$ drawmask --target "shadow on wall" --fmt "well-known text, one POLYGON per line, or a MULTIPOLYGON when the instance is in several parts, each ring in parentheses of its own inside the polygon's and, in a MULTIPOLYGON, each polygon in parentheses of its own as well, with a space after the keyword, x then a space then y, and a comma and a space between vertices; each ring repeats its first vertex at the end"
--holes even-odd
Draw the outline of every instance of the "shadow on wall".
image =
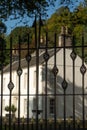
MULTIPOLYGON (((66 81, 67 83, 67 87, 65 91, 65 97, 64 94, 64 90, 62 86, 62 83, 64 79, 59 75, 57 75, 55 80, 53 72, 52 73, 52 69, 47 68, 47 73, 46 73, 45 68, 45 66, 43 66, 42 72, 42 76, 43 90, 43 94, 46 94, 45 89, 46 91, 46 74, 47 74, 47 96, 48 102, 47 104, 49 108, 49 99, 53 97, 54 99, 55 97, 56 96, 56 106, 57 111, 56 114, 57 118, 64 118, 64 105, 65 107, 65 113, 67 118, 70 117, 74 118, 73 117, 74 113, 75 114, 75 118, 79 118, 82 119, 83 115, 83 101, 84 101, 84 106, 85 106, 84 113, 84 115, 86 119, 87 111, 86 113, 87 108, 86 99, 87 101, 87 97, 85 94, 84 96, 84 100, 83 99, 82 91, 82 87, 80 86, 76 86, 78 85, 73 86, 73 82, 69 81, 71 80, 66 81), (55 96, 55 87, 56 89, 56 94, 55 96), (55 82, 56 81, 56 82, 56 86, 55 83, 55 82), (64 102, 65 99, 65 104, 64 102)), ((48 110, 48 117, 50 116, 49 109, 48 110)), ((45 99, 43 99, 44 101, 44 105, 45 103, 45 99)), ((45 109, 45 106, 44 107, 45 109)))

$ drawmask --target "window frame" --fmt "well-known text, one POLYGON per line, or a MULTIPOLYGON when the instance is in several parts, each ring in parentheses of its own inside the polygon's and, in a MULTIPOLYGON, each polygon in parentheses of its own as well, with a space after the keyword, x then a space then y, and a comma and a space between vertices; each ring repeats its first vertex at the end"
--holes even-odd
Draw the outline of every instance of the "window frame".
POLYGON ((55 99, 54 98, 50 98, 49 101, 49 113, 50 115, 54 115, 55 105, 55 99))

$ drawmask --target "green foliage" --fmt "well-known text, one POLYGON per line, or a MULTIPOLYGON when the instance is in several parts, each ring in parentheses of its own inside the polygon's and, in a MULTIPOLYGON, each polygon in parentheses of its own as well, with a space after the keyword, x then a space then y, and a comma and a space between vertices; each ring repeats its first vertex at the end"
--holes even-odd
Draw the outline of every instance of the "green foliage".
MULTIPOLYGON (((80 26, 81 26, 82 29, 85 24, 86 27, 87 23, 87 7, 84 7, 81 5, 79 6, 72 12, 70 11, 68 7, 62 7, 57 10, 48 21, 48 28, 53 31, 54 29, 54 32, 56 28, 57 32, 59 30, 61 26, 67 26, 72 32, 72 33, 76 32, 74 31, 76 26, 76 28, 80 26)), ((81 28, 80 31, 81 33, 81 28)))
POLYGON ((5 32, 6 34, 6 28, 5 24, 1 21, 0 22, 0 35, 4 34, 5 32))
POLYGON ((71 17, 73 21, 73 24, 76 25, 78 24, 83 25, 87 25, 87 7, 84 7, 81 3, 74 11, 72 14, 72 17, 71 17))
POLYGON ((0 70, 4 64, 5 66, 6 53, 6 49, 5 51, 6 47, 6 40, 5 42, 4 38, 0 37, 0 70))
POLYGON ((6 33, 6 27, 4 23, 2 22, 0 22, 0 68, 1 70, 2 66, 4 66, 8 64, 9 63, 8 56, 8 50, 6 50, 7 46, 7 43, 5 38, 5 34, 3 33, 6 33))
POLYGON ((18 15, 22 17, 25 15, 33 17, 32 16, 33 13, 34 15, 36 11, 37 14, 44 14, 45 10, 46 12, 46 7, 50 6, 49 5, 54 3, 56 1, 54 0, 55 1, 51 0, 22 0, 24 1, 20 0, 14 0, 16 1, 12 0, 6 0, 8 1, 4 0, 2 1, 0 1, 0 18, 5 19, 12 15, 14 15, 14 18, 17 18, 18 16, 18 15))
MULTIPOLYGON (((23 17, 27 15, 27 16, 32 17, 32 14, 37 14, 41 15, 40 14, 44 15, 45 14, 47 10, 50 5, 56 5, 53 3, 56 3, 54 2, 58 0, 55 0, 22 0, 24 1, 20 0, 14 0, 16 1, 12 0, 9 0, 5 1, 7 0, 3 0, 1 1, 0 2, 0 18, 3 19, 8 19, 9 16, 13 16, 14 19, 16 19, 20 17, 23 17)), ((72 5, 73 7, 75 6, 75 2, 79 1, 78 2, 80 1, 78 0, 73 0, 75 1, 71 0, 59 0, 58 1, 59 3, 59 5, 64 5, 62 6, 67 5, 67 6, 72 5)), ((87 1, 86 0, 82 0, 84 1, 83 4, 86 5, 87 5, 87 1)))
POLYGON ((10 110, 9 106, 6 106, 5 109, 5 111, 9 112, 10 110))
POLYGON ((15 113, 17 109, 12 103, 11 109, 12 113, 15 113))
POLYGON ((71 24, 70 23, 71 13, 68 7, 62 7, 58 9, 52 16, 48 21, 48 29, 53 31, 56 32, 54 31, 60 32, 61 25, 62 26, 68 26, 70 29, 71 24))
POLYGON ((13 104, 11 106, 7 106, 5 107, 5 111, 9 112, 10 111, 13 113, 15 113, 17 109, 13 104))
MULTIPOLYGON (((10 39, 11 36, 12 38, 13 45, 14 45, 18 44, 19 40, 18 36, 19 37, 20 35, 20 43, 23 44, 27 43, 28 39, 28 35, 30 31, 31 31, 29 27, 28 27, 20 26, 22 27, 17 27, 13 30, 12 31, 8 38, 9 39, 10 39)), ((32 38, 32 32, 29 34, 31 34, 31 38, 32 38)), ((30 43, 31 41, 31 40, 30 38, 30 43)), ((8 44, 9 44, 9 43, 8 42, 8 44)), ((9 40, 8 40, 8 41, 9 41, 9 40)))
MULTIPOLYGON (((82 38, 81 40, 82 34, 82 33, 85 29, 85 45, 87 45, 87 36, 86 32, 87 28, 87 6, 83 6, 83 4, 80 4, 72 13, 69 8, 66 5, 65 7, 63 6, 56 11, 51 17, 51 18, 48 19, 46 23, 42 28, 41 32, 41 36, 45 37, 46 36, 46 32, 47 30, 49 34, 48 36, 49 46, 53 46, 54 44, 54 33, 56 32, 58 34, 60 33, 61 27, 62 26, 67 26, 69 29, 69 34, 74 35, 75 35, 75 46, 78 46, 82 44, 82 38)), ((6 39, 7 43, 7 48, 9 48, 9 40, 11 35, 13 38, 13 45, 17 45, 18 43, 18 36, 20 33, 21 39, 20 43, 21 42, 24 47, 26 43, 27 45, 27 35, 29 31, 31 35, 30 34, 30 39, 31 47, 34 47, 35 45, 35 36, 34 32, 35 33, 33 28, 25 27, 18 27, 14 29, 11 33, 6 39)), ((75 50, 77 51, 77 52, 81 57, 82 53, 81 55, 81 49, 79 48, 75 50)), ((85 49, 85 57, 87 57, 86 53, 87 51, 87 49, 85 49)), ((38 27, 37 25, 37 29, 39 29, 38 27)), ((38 26, 38 21, 37 24, 38 26)))
MULTIPOLYGON (((51 32, 49 37, 51 38, 49 38, 52 44, 53 42, 54 44, 53 39, 53 34, 51 33, 56 32, 59 34, 60 32, 61 26, 67 26, 69 29, 69 34, 74 35, 75 37, 75 46, 81 46, 82 44, 82 32, 84 32, 84 44, 87 45, 87 9, 86 5, 85 7, 81 4, 72 12, 70 11, 68 7, 62 7, 57 10, 51 17, 52 18, 48 19, 47 23, 49 24, 47 24, 48 28, 48 33, 50 29, 51 32)), ((79 47, 75 49, 77 53, 81 58, 82 55, 82 51, 81 47, 79 47)), ((84 52, 84 57, 86 61, 87 59, 87 47, 85 47, 84 52)))

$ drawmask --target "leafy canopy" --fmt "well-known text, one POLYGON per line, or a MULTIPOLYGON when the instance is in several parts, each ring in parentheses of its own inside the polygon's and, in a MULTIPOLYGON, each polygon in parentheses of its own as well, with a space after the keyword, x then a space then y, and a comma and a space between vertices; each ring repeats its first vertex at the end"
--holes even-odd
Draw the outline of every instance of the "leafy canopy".
POLYGON ((9 112, 10 111, 13 113, 15 113, 17 109, 14 105, 13 103, 11 106, 7 106, 9 105, 5 106, 5 111, 9 112))
MULTIPOLYGON (((69 9, 70 8, 64 7, 62 7, 57 10, 48 21, 48 29, 51 30, 53 31, 51 32, 55 32, 55 31, 59 33, 60 33, 61 27, 62 26, 67 26, 70 32, 68 33, 73 35, 75 35, 75 46, 81 46, 82 44, 82 33, 84 30, 84 45, 87 45, 87 6, 83 6, 81 3, 72 13, 69 9)), ((80 52, 82 52, 81 47, 80 49, 79 47, 75 49, 77 54, 82 57, 82 53, 80 52)), ((84 48, 84 56, 86 62, 87 60, 87 48, 84 48)), ((52 39, 53 35, 52 37, 52 33, 50 36, 50 39, 52 39)))
MULTIPOLYGON (((1 19, 5 19, 12 15, 14 15, 15 18, 19 17, 17 16, 21 16, 23 17, 25 15, 31 16, 32 18, 32 14, 44 14, 47 9, 50 5, 54 5, 55 1, 57 1, 61 4, 64 5, 62 4, 66 4, 67 6, 71 4, 72 5, 74 6, 75 2, 80 1, 78 0, 73 0, 75 1, 71 0, 1 0, 0 3, 0 17, 1 19)), ((87 5, 87 0, 83 0, 84 5, 87 5)))
POLYGON ((9 37, 12 36, 13 40, 13 44, 16 45, 14 44, 18 44, 18 34, 20 34, 20 38, 21 42, 20 40, 21 44, 27 43, 27 38, 28 40, 27 35, 29 34, 30 30, 30 28, 25 26, 19 26, 21 27, 16 27, 16 28, 12 30, 9 36, 9 37))
POLYGON ((10 15, 14 15, 15 16, 19 15, 23 17, 25 14, 29 16, 32 14, 37 13, 38 14, 42 14, 45 10, 46 12, 46 7, 47 7, 51 4, 52 4, 57 0, 52 1, 54 0, 2 0, 4 1, 0 1, 0 18, 4 19, 9 17, 10 15))

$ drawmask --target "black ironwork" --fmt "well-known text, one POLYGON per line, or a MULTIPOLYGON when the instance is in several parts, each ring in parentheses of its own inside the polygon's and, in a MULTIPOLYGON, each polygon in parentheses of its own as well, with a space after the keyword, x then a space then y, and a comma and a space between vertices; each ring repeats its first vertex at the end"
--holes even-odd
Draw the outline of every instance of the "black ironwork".
POLYGON ((21 76, 22 74, 22 70, 19 66, 17 72, 18 76, 21 76))
POLYGON ((46 51, 43 56, 46 62, 47 61, 49 60, 49 55, 46 51))
POLYGON ((26 58, 27 62, 30 62, 31 60, 31 55, 27 55, 26 58))
POLYGON ((68 85, 66 81, 67 80, 63 80, 62 85, 63 89, 66 90, 68 86, 66 85, 68 85))
POLYGON ((52 70, 53 74, 56 75, 57 75, 58 71, 58 70, 57 66, 54 66, 52 70))
POLYGON ((9 90, 12 91, 13 87, 14 89, 14 84, 10 81, 8 85, 9 90))
POLYGON ((84 74, 85 74, 86 70, 86 68, 84 64, 83 64, 80 69, 81 73, 84 74))
POLYGON ((32 110, 33 113, 38 113, 39 114, 43 112, 42 110, 32 110))
POLYGON ((70 56, 71 56, 72 60, 75 60, 76 58, 76 54, 74 50, 73 50, 70 56))
MULTIPOLYGON (((14 50, 12 46, 13 42, 12 41, 12 36, 10 39, 10 48, 7 50, 10 50, 9 57, 9 64, 4 67, 4 60, 1 60, 0 67, 0 87, 1 85, 0 92, 0 111, 1 115, 0 122, 0 126, 1 130, 22 130, 20 129, 27 130, 50 130, 48 129, 54 130, 61 129, 59 130, 74 129, 81 129, 79 128, 87 129, 86 111, 87 107, 86 100, 87 102, 87 93, 86 91, 87 85, 85 81, 86 80, 87 68, 84 57, 84 51, 87 46, 84 46, 84 36, 82 36, 82 46, 75 46, 75 39, 73 36, 72 42, 72 46, 66 46, 66 38, 65 34, 62 34, 63 40, 61 47, 57 45, 57 34, 54 35, 54 42, 53 46, 50 46, 48 41, 49 37, 49 32, 45 31, 45 43, 42 47, 40 44, 41 30, 41 26, 37 29, 36 19, 36 15, 35 17, 34 25, 35 29, 35 45, 32 49, 30 46, 30 34, 28 34, 27 38, 27 48, 21 48, 21 39, 19 35, 19 42, 17 50, 18 50, 18 61, 12 61, 12 51, 14 50), (16 115, 12 114, 11 109, 12 104, 15 104, 17 109, 16 115), (76 49, 81 47, 82 57, 77 56, 76 49), (8 116, 4 115, 6 114, 4 106, 5 104, 9 106, 8 116), (21 56, 23 50, 26 50, 27 54, 23 60, 21 56), (32 55, 31 50, 35 51, 32 55), (61 52, 60 57, 58 52, 62 51, 61 52), (34 97, 36 102, 33 102, 34 97), (76 85, 80 82, 79 86, 76 85), (77 59, 79 60, 77 65, 77 59), (67 54, 68 56, 69 59, 67 59, 67 54), (37 31, 39 28, 39 32, 37 31), (77 71, 77 67, 79 68, 77 71), (78 80, 80 77, 80 81, 78 80), (13 100, 17 100, 17 102, 13 100), (61 60, 61 65, 60 63, 61 60), (35 109, 34 107, 35 104, 35 109)), ((2 56, 4 52, 3 49, 5 48, 0 48, 0 56, 2 56)))

